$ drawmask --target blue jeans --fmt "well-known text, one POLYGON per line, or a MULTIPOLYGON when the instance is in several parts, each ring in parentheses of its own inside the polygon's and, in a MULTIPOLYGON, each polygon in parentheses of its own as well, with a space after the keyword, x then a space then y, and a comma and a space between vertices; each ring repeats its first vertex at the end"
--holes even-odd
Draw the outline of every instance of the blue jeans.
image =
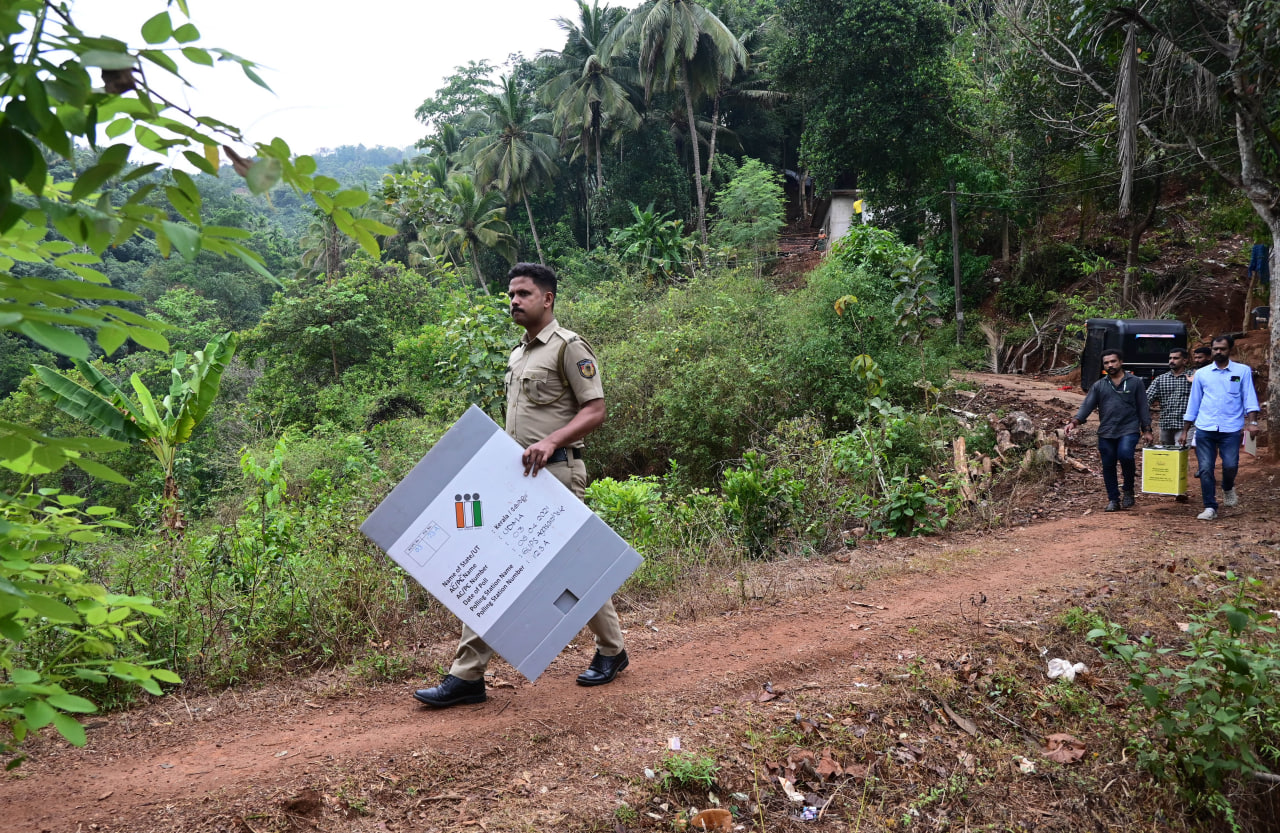
POLYGON ((1103 478, 1109 500, 1116 501, 1120 500, 1120 491, 1117 480, 1116 463, 1119 462, 1123 478, 1123 489, 1126 494, 1132 494, 1134 490, 1135 476, 1135 453, 1140 434, 1135 433, 1115 438, 1098 437, 1098 448, 1101 458, 1103 478))
POLYGON ((1222 463, 1222 483, 1224 491, 1233 489, 1238 470, 1242 431, 1229 432, 1205 431, 1197 428, 1195 432, 1196 450, 1203 504, 1207 508, 1217 509, 1216 486, 1214 474, 1215 458, 1220 456, 1222 463))

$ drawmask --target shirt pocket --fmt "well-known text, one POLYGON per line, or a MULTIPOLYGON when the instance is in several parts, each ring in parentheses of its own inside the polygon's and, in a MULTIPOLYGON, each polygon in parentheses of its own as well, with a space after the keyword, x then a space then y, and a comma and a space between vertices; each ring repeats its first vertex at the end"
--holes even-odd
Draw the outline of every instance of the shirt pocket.
POLYGON ((532 405, 548 405, 557 400, 562 392, 562 386, 558 377, 544 370, 530 370, 523 373, 519 379, 522 397, 532 405))

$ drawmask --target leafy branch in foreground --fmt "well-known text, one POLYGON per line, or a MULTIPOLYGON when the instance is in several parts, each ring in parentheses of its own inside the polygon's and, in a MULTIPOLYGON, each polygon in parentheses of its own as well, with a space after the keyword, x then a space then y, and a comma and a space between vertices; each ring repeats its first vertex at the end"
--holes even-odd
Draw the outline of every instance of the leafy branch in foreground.
MULTIPOLYGON (((116 656, 120 645, 142 641, 136 632, 144 616, 162 615, 150 599, 109 593, 103 586, 86 582, 79 568, 46 560, 61 554, 68 542, 90 543, 100 538, 106 527, 125 527, 108 507, 84 506, 84 499, 51 489, 38 489, 19 498, 6 497, 0 507, 0 667, 0 723, 9 725, 11 739, 0 738, 0 753, 9 753, 31 732, 52 724, 66 740, 80 746, 86 742, 84 727, 71 715, 97 711, 94 703, 68 690, 115 679, 135 684, 156 695, 161 693, 160 683, 179 683, 179 678, 170 671, 130 662, 116 656)), ((21 758, 9 762, 11 769, 21 758)))
MULTIPOLYGON (((239 259, 270 279, 261 257, 243 244, 249 231, 204 223, 200 193, 191 174, 176 168, 161 172, 161 163, 130 161, 138 148, 216 177, 223 153, 254 194, 265 194, 280 183, 312 199, 339 229, 376 255, 375 234, 391 234, 390 227, 351 212, 369 199, 362 190, 342 190, 334 179, 317 175, 312 157, 294 157, 284 140, 250 143, 236 127, 175 104, 161 92, 167 82, 187 85, 184 69, 224 62, 238 65, 250 80, 265 87, 253 62, 223 50, 198 46, 200 33, 189 20, 188 0, 173 0, 142 26, 140 47, 114 37, 89 34, 76 25, 71 3, 13 0, 0 4, 0 221, 0 326, 87 367, 92 348, 79 332, 90 331, 103 353, 109 356, 131 339, 145 348, 169 350, 163 326, 121 306, 141 299, 114 287, 98 268, 103 252, 138 235, 152 238, 163 256, 179 255, 190 263, 202 250, 239 259), (70 181, 53 181, 49 160, 66 159, 74 167, 86 144, 96 157, 70 181), (108 187, 129 182, 133 191, 116 198, 108 187)), ((97 478, 124 479, 88 456, 121 445, 104 439, 54 439, 19 425, 0 423, 0 464, 25 478, 13 494, 0 494, 0 724, 11 729, 12 740, 0 740, 0 753, 12 750, 30 731, 52 724, 71 743, 84 744, 84 731, 72 715, 95 710, 94 704, 64 688, 63 682, 101 683, 113 678, 133 682, 158 695, 161 682, 179 682, 175 674, 122 661, 117 651, 136 639, 141 618, 161 613, 148 599, 114 596, 62 561, 73 546, 89 543, 116 522, 105 507, 82 508, 82 499, 38 486, 35 480, 73 464, 97 478)), ((189 433, 216 393, 216 384, 173 399, 163 418, 152 402, 153 428, 189 433)), ((230 345, 223 344, 216 361, 228 361, 230 345)), ((150 424, 144 403, 141 423, 150 424)), ((196 375, 215 382, 213 372, 196 375)))

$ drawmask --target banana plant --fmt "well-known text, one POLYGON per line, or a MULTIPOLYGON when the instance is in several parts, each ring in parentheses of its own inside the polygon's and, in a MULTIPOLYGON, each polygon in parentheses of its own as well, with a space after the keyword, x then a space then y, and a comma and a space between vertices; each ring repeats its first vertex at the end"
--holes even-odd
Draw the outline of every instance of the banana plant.
POLYGON ((237 347, 235 333, 227 333, 210 341, 205 348, 190 355, 180 351, 174 355, 169 392, 158 402, 136 373, 129 379, 137 400, 133 400, 89 362, 76 360, 74 364, 84 384, 45 366, 34 367, 41 380, 39 395, 69 415, 89 425, 107 438, 128 442, 140 441, 154 454, 164 472, 163 522, 168 533, 180 538, 185 527, 174 472, 177 448, 191 439, 193 431, 208 414, 216 398, 222 377, 237 347))

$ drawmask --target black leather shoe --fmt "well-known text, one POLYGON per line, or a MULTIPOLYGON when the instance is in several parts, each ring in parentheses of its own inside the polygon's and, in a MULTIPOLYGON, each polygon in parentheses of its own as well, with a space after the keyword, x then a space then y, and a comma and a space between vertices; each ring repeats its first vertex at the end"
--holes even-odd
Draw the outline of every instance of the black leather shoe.
POLYGON ((1135 495, 1131 492, 1127 492, 1122 495, 1121 507, 1126 509, 1135 506, 1135 495))
POLYGON ((607 657, 602 655, 597 651, 588 669, 577 677, 577 684, 584 686, 595 686, 602 685, 612 682, 618 674, 629 665, 629 659, 625 650, 615 656, 607 657))
POLYGON ((446 675, 437 686, 415 691, 413 696, 420 702, 433 707, 442 708, 462 704, 473 704, 485 702, 487 697, 484 680, 466 681, 452 675, 446 675))
POLYGON ((1121 507, 1119 501, 1112 500, 1109 501, 1104 510, 1106 512, 1114 512, 1119 511, 1121 507))

